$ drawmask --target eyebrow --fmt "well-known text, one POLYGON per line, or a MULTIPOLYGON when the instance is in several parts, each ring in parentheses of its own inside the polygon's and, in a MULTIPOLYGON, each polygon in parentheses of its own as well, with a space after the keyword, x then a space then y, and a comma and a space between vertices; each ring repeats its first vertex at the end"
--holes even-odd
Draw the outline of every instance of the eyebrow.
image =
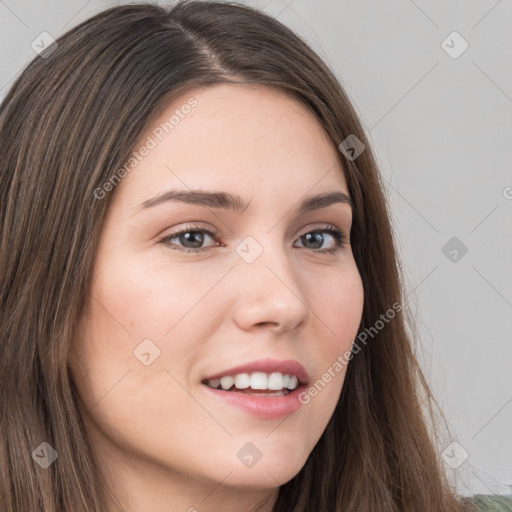
MULTIPOLYGON (((245 202, 240 196, 224 192, 212 192, 201 190, 195 190, 181 191, 171 190, 144 201, 140 206, 143 208, 149 208, 170 201, 175 201, 207 207, 214 208, 231 210, 242 215, 248 208, 251 202, 245 202)), ((308 197, 300 203, 298 210, 299 214, 318 209, 324 208, 336 203, 348 204, 353 209, 353 201, 348 195, 341 191, 336 191, 308 197)))

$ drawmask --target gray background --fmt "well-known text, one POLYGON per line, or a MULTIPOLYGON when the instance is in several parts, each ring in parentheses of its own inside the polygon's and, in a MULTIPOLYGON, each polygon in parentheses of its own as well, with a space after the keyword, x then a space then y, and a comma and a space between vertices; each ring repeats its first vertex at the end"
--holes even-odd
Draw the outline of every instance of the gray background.
MULTIPOLYGON (((418 356, 452 428, 451 436, 439 449, 441 453, 451 441, 457 441, 469 456, 456 470, 447 465, 447 472, 461 494, 487 493, 508 494, 512 492, 512 314, 512 174, 512 86, 511 1, 428 1, 424 0, 348 1, 269 0, 244 2, 268 12, 303 36, 334 70, 349 94, 364 123, 375 150, 384 179, 407 276, 407 291, 417 313, 421 345, 418 356), (455 30, 470 44, 466 51, 454 59, 442 47, 448 44, 456 52, 462 45, 452 37, 443 42, 455 30), (457 245, 442 248, 455 236, 457 245), (468 249, 462 257, 461 243, 468 249)), ((36 55, 30 44, 44 30, 55 38, 103 8, 129 2, 73 0, 50 1, 0 0, 0 100, 21 70, 36 55)))

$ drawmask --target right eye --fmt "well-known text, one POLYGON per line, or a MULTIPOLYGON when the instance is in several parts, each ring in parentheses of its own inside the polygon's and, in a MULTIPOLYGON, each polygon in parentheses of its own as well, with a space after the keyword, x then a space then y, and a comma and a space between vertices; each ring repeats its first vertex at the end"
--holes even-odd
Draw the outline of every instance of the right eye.
MULTIPOLYGON (((208 249, 209 248, 199 247, 204 241, 204 233, 215 239, 218 233, 215 233, 210 230, 196 226, 186 226, 179 231, 167 235, 158 241, 170 247, 171 249, 189 253, 198 253, 208 249), (170 241, 177 239, 183 244, 190 244, 194 247, 180 247, 170 241)), ((219 246, 219 242, 214 246, 219 246)))

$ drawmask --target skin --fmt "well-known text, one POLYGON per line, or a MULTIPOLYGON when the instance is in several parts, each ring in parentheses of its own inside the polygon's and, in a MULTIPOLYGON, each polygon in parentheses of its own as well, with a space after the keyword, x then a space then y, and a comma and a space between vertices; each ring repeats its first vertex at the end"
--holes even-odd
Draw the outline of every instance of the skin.
MULTIPOLYGON (((86 412, 86 423, 99 464, 122 507, 128 512, 209 512, 272 511, 280 486, 294 477, 301 469, 330 420, 344 383, 346 367, 312 400, 284 419, 260 419, 215 399, 200 381, 216 372, 261 358, 296 359, 307 369, 310 386, 351 347, 361 320, 363 304, 362 282, 349 243, 333 255, 319 252, 336 247, 336 239, 323 230, 323 242, 309 241, 303 236, 323 224, 332 225, 349 235, 353 216, 349 204, 338 203, 298 216, 297 205, 306 196, 335 191, 348 192, 337 150, 308 108, 281 92, 264 86, 218 85, 185 93, 166 108, 153 126, 165 121, 192 96, 199 102, 116 187, 104 222, 93 269, 90 294, 70 356, 70 367, 86 412), (139 208, 142 202, 167 190, 200 189, 235 193, 252 204, 244 214, 172 201, 148 208, 139 208), (215 238, 203 233, 202 253, 188 253, 177 250, 198 246, 181 236, 162 244, 158 240, 192 223, 219 233, 215 238), (236 247, 250 235, 264 248, 262 254, 250 265, 236 253, 236 247), (134 349, 147 337, 160 349, 160 356, 146 367, 134 354, 134 349), (263 454, 260 460, 248 469, 235 455, 249 441, 263 454)), ((142 145, 153 128, 140 139, 142 145)))

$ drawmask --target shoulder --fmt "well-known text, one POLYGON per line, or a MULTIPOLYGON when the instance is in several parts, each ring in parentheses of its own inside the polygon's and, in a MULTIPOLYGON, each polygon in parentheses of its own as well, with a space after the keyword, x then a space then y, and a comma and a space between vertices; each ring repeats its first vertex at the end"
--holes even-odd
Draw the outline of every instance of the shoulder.
POLYGON ((473 505, 474 512, 512 512, 512 495, 505 496, 493 495, 492 496, 479 494, 471 497, 463 499, 463 503, 473 505))

